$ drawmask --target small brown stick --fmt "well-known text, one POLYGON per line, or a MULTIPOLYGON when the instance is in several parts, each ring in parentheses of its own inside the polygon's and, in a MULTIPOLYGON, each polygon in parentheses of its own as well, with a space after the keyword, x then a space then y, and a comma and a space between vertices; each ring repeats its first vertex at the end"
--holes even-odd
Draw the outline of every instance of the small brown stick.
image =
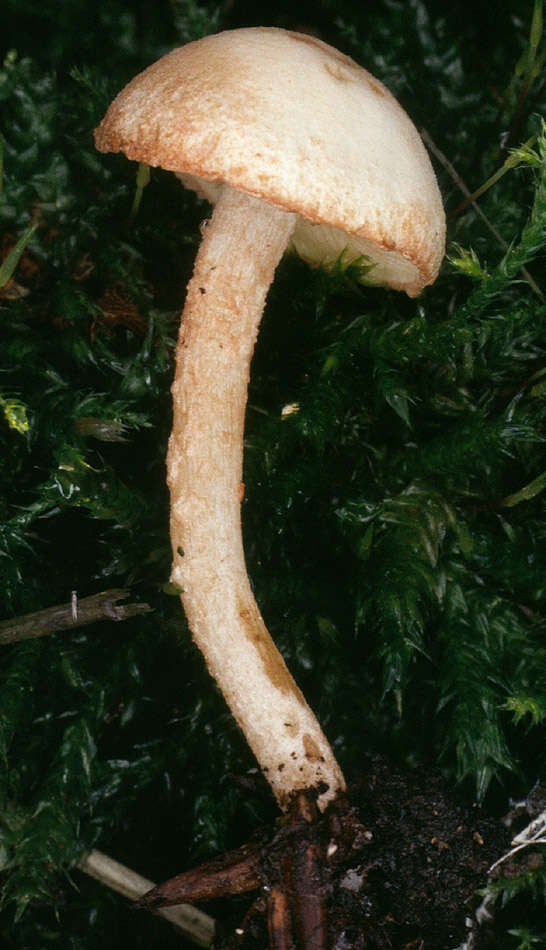
POLYGON ((302 852, 296 845, 294 853, 287 856, 286 878, 292 895, 291 905, 292 909, 294 930, 298 940, 298 945, 307 950, 327 950, 328 927, 325 892, 325 883, 323 871, 324 857, 322 850, 317 843, 309 843, 302 852))
POLYGON ((79 600, 74 592, 70 603, 55 606, 0 622, 0 645, 21 641, 87 625, 104 620, 122 621, 139 614, 151 612, 152 608, 146 603, 119 604, 116 602, 127 598, 131 592, 124 589, 110 589, 79 600))
POLYGON ((268 905, 268 933, 270 950, 290 950, 293 945, 290 919, 289 904, 287 896, 280 885, 275 885, 271 890, 268 905))
MULTIPOLYGON (((282 887, 288 898, 288 912, 284 912, 284 926, 280 929, 285 931, 291 927, 297 946, 309 950, 327 950, 328 932, 328 922, 326 905, 324 864, 325 858, 323 846, 316 841, 300 840, 297 835, 293 842, 284 855, 282 865, 282 887)), ((304 791, 295 795, 291 805, 290 814, 294 827, 308 825, 312 836, 319 816, 316 800, 316 796, 304 791)))
MULTIPOLYGON (((78 870, 97 880, 104 885, 130 899, 135 900, 154 887, 154 883, 131 870, 98 850, 93 850, 82 858, 77 865, 78 870)), ((159 913, 190 941, 200 947, 210 947, 214 938, 215 920, 198 909, 187 904, 178 906, 161 909, 159 913)))
POLYGON ((153 911, 159 908, 187 901, 198 901, 251 891, 262 885, 262 877, 259 872, 260 850, 253 846, 245 845, 240 848, 205 863, 180 874, 151 889, 136 903, 135 908, 153 911))
MULTIPOLYGON (((448 172, 454 182, 467 199, 471 199, 472 194, 468 187, 446 155, 439 149, 430 136, 426 129, 421 128, 420 132, 424 142, 432 153, 448 172)), ((487 227, 506 252, 509 248, 509 245, 484 213, 476 201, 472 200, 470 202, 476 212, 482 219, 487 227)), ((541 300, 545 299, 543 292, 527 269, 522 267, 521 272, 534 292, 541 300)), ((447 214, 448 220, 455 216, 455 211, 447 214)), ((456 211, 463 210, 461 205, 456 211)))

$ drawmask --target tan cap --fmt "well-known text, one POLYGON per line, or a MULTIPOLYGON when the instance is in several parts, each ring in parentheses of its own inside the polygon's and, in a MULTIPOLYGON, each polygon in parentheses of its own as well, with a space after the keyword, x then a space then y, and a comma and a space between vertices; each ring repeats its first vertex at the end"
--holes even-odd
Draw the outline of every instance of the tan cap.
POLYGON ((351 59, 313 37, 274 28, 248 28, 208 36, 169 53, 132 80, 115 99, 95 134, 99 151, 123 151, 128 158, 178 172, 188 185, 203 193, 214 202, 222 182, 300 216, 292 240, 301 257, 314 264, 335 260, 345 248, 347 261, 365 255, 374 263, 368 281, 389 286, 414 296, 436 278, 445 250, 445 217, 437 182, 424 146, 412 122, 385 86, 351 59))

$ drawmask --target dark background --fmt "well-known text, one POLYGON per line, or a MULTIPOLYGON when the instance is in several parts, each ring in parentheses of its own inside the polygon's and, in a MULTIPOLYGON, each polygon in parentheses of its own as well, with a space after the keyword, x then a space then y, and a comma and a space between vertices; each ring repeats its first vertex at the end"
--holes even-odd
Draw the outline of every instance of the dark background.
MULTIPOLYGON (((449 213, 463 200, 452 169, 472 191, 486 181, 513 148, 539 132, 544 100, 541 33, 533 75, 525 73, 533 3, 512 2, 459 4, 431 0, 281 4, 163 2, 3 2, 0 32, 7 57, 0 75, 0 127, 4 141, 0 224, 4 257, 33 220, 39 224, 0 303, 0 395, 25 407, 29 428, 19 431, 3 419, 0 476, 2 617, 11 617, 120 585, 154 609, 150 615, 2 648, 0 865, 5 885, 0 940, 8 948, 182 946, 164 923, 125 911, 125 903, 72 868, 82 851, 95 846, 157 881, 242 841, 277 812, 266 790, 243 792, 233 776, 246 774, 254 763, 188 636, 177 598, 169 594, 168 500, 164 480, 173 343, 206 207, 164 172, 154 171, 133 225, 126 225, 135 187, 135 168, 121 157, 96 154, 91 133, 114 95, 134 74, 174 46, 219 30, 262 24, 309 31, 352 56, 384 81, 435 145, 434 164, 449 213)), ((361 288, 354 272, 315 273, 288 255, 272 288, 252 369, 245 463, 245 539, 250 575, 272 634, 322 723, 348 776, 357 777, 366 752, 379 751, 405 767, 439 766, 468 802, 478 798, 493 816, 543 778, 546 669, 544 642, 544 520, 540 478, 545 470, 543 376, 545 345, 543 301, 519 272, 502 266, 504 248, 472 208, 449 219, 448 254, 439 281, 415 302, 385 290, 361 288), (475 251, 483 271, 462 266, 459 246, 475 251), (301 413, 282 422, 282 405, 299 401, 301 413), (519 502, 505 500, 535 484, 519 502)), ((521 260, 545 289, 543 204, 535 197, 540 170, 521 167, 503 177, 481 202, 490 225, 522 251, 521 260), (524 232, 535 200, 534 230, 524 232)), ((543 909, 541 869, 515 893, 499 926, 499 947, 532 946, 508 931, 532 925, 543 909)))

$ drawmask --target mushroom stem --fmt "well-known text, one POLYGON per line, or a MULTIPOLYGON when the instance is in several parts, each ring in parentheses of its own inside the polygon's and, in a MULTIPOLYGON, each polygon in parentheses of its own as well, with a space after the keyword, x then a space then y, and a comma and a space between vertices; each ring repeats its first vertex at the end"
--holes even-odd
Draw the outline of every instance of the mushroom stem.
POLYGON ((294 229, 295 216, 224 185, 210 221, 206 225, 188 290, 177 349, 176 371, 173 389, 174 417, 167 462, 171 502, 171 536, 174 559, 172 581, 178 586, 193 637, 268 780, 282 810, 287 808, 291 795, 298 789, 317 788, 321 809, 345 786, 343 776, 324 734, 269 635, 252 593, 245 565, 241 528, 243 437, 250 363, 268 289, 294 229))

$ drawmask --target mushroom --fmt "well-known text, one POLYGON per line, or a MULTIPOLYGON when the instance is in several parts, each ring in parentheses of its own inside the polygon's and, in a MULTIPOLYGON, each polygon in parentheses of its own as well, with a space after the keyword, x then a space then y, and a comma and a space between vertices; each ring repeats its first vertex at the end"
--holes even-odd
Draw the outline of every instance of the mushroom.
POLYGON ((167 462, 171 500, 172 580, 179 588, 192 635, 284 811, 301 790, 312 790, 322 811, 345 787, 343 775, 329 744, 266 629, 247 578, 241 532, 243 433, 250 362, 267 294, 279 261, 290 244, 311 265, 364 258, 371 265, 366 280, 416 295, 436 278, 444 252, 445 220, 438 186, 423 144, 407 115, 384 85, 348 57, 311 36, 271 28, 247 28, 209 36, 172 51, 132 80, 114 100, 94 136, 99 151, 122 151, 130 159, 176 172, 186 186, 209 199, 215 210, 206 224, 187 293, 177 348, 173 392, 174 415, 167 462))

